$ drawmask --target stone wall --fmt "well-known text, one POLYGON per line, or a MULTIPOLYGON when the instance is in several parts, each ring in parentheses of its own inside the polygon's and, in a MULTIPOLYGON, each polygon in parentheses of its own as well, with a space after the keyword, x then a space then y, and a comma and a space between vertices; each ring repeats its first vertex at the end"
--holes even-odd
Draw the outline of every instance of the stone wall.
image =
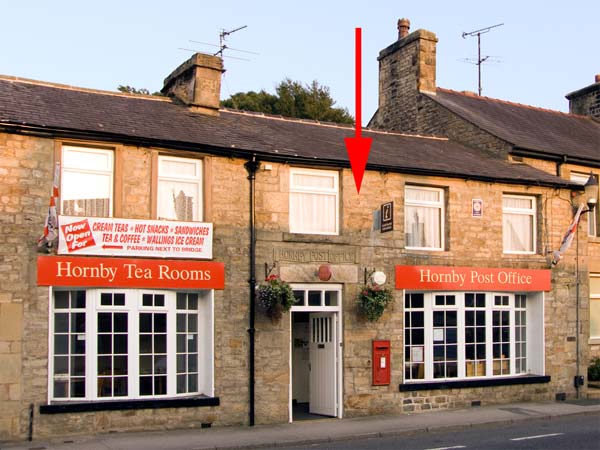
MULTIPOLYGON (((345 416, 408 412, 468 405, 472 401, 498 402, 551 399, 559 392, 574 397, 575 328, 574 249, 570 250, 552 274, 552 291, 545 294, 546 372, 553 380, 545 385, 400 393, 397 386, 403 382, 403 291, 394 290, 394 301, 379 322, 370 323, 357 314, 355 300, 365 268, 385 271, 392 288, 395 265, 442 265, 548 269, 547 250, 557 248, 571 217, 569 191, 367 171, 359 197, 350 169, 340 170, 340 235, 332 236, 289 234, 289 165, 272 163, 271 170, 259 170, 256 176, 256 210, 257 232, 256 273, 260 282, 267 262, 289 282, 319 282, 315 272, 321 262, 290 260, 289 251, 316 251, 331 264, 333 275, 329 283, 341 284, 343 297, 343 387, 345 416), (441 187, 448 193, 445 208, 447 250, 439 252, 405 250, 404 223, 404 184, 415 183, 441 187), (501 196, 504 190, 538 196, 540 209, 538 243, 537 255, 511 256, 502 254, 501 196), (371 339, 389 339, 392 347, 390 386, 371 386, 371 339), (373 230, 373 211, 386 201, 394 201, 394 230, 384 234, 373 230), (472 198, 484 199, 484 216, 478 219, 471 216, 472 198)), ((215 292, 215 394, 221 400, 218 407, 95 412, 39 415, 39 406, 48 402, 48 289, 36 285, 37 239, 41 232, 51 186, 56 141, 49 139, 0 134, 0 172, 6 181, 0 188, 1 227, 0 268, 4 280, 0 288, 0 440, 27 438, 29 405, 34 405, 34 437, 117 431, 197 427, 206 422, 218 426, 248 423, 248 247, 249 191, 244 159, 204 156, 207 178, 207 209, 214 224, 214 260, 225 263, 226 288, 215 292)), ((256 334, 256 423, 280 423, 289 421, 290 315, 274 324, 257 309, 256 334)), ((152 153, 161 150, 124 146, 118 150, 122 190, 117 191, 122 217, 151 218, 152 153)), ((582 324, 587 325, 587 304, 582 303, 582 324)), ((582 347, 581 359, 587 358, 587 346, 582 347)), ((580 242, 580 251, 587 252, 586 242, 580 242)))
MULTIPOLYGON (((37 247, 37 241, 42 232, 52 186, 55 148, 59 141, 0 133, 0 171, 3 181, 0 191, 0 271, 3 281, 0 287, 0 441, 26 438, 29 430, 29 407, 34 405, 33 434, 37 439, 47 436, 132 430, 198 427, 203 423, 214 423, 220 425, 241 424, 247 422, 247 387, 248 243, 248 193, 246 177, 243 161, 205 157, 205 165, 214 167, 209 198, 221 206, 214 211, 214 260, 225 262, 227 285, 225 290, 215 292, 215 394, 221 401, 220 407, 186 408, 126 411, 114 411, 40 415, 39 406, 48 403, 48 288, 37 286, 36 276, 37 256, 41 254, 37 247)), ((152 155, 161 150, 115 145, 115 212, 117 216, 132 218, 151 218, 152 155)))
MULTIPOLYGON (((257 175, 257 216, 270 222, 258 221, 257 274, 265 263, 276 266, 282 277, 290 283, 320 282, 316 274, 319 262, 289 262, 278 256, 295 250, 298 255, 307 250, 323 253, 342 248, 357 254, 356 264, 330 262, 333 274, 329 282, 343 284, 344 416, 423 411, 430 409, 470 405, 473 400, 483 404, 527 400, 551 400, 559 392, 575 397, 572 381, 575 374, 575 323, 574 250, 567 252, 560 266, 552 272, 552 291, 545 294, 546 372, 553 379, 549 384, 490 388, 457 389, 426 392, 398 392, 398 385, 403 382, 403 291, 394 291, 395 300, 377 324, 368 322, 357 314, 355 301, 365 267, 385 271, 392 288, 395 265, 443 265, 549 269, 548 251, 558 247, 571 218, 569 192, 536 187, 521 187, 469 181, 366 172, 360 196, 356 192, 351 172, 347 170, 340 171, 341 197, 341 231, 339 236, 293 235, 289 234, 287 188, 289 173, 288 166, 274 164, 272 171, 260 171, 257 175), (446 188, 447 252, 412 251, 405 249, 403 200, 405 183, 413 182, 446 188), (538 254, 531 256, 506 255, 502 253, 502 193, 506 191, 538 196, 539 213, 538 254), (390 339, 392 352, 391 384, 387 386, 371 386, 371 343, 372 339, 390 339), (372 230, 373 210, 386 201, 394 201, 394 231, 384 234, 372 230), (474 218, 471 214, 471 198, 482 198, 485 206, 483 218, 474 218)), ((284 422, 288 419, 286 400, 289 395, 289 350, 278 348, 275 341, 287 344, 289 337, 289 318, 273 326, 268 320, 260 320, 257 332, 259 336, 257 367, 258 374, 267 369, 268 375, 258 375, 267 385, 257 384, 257 395, 261 403, 259 418, 284 422), (282 402, 272 406, 268 398, 282 402)), ((582 304, 582 325, 587 326, 586 305, 582 304)), ((587 347, 583 344, 580 348, 582 362, 587 356, 587 347)))

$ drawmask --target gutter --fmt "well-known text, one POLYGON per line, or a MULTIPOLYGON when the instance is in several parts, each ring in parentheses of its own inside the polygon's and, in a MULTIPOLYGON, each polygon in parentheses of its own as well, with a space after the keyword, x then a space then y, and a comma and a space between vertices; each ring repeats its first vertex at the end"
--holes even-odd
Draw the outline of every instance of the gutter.
POLYGON ((600 168, 600 160, 596 160, 566 155, 554 154, 549 154, 545 152, 515 147, 509 152, 516 156, 528 157, 538 159, 555 162, 560 165, 568 163, 572 164, 597 168, 600 168))

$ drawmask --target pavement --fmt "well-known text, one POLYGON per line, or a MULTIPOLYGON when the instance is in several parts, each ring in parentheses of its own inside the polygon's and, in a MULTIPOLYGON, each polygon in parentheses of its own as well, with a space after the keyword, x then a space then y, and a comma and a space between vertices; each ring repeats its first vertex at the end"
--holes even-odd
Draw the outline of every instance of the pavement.
POLYGON ((471 427, 499 424, 507 424, 529 420, 550 420, 561 416, 584 415, 597 415, 600 424, 600 398, 555 402, 530 402, 473 407, 451 410, 440 410, 410 414, 373 416, 345 419, 329 418, 283 424, 248 427, 220 427, 210 428, 128 433, 115 433, 27 442, 0 443, 0 450, 188 450, 213 449, 247 449, 310 444, 366 438, 399 436, 448 430, 459 430, 471 427))

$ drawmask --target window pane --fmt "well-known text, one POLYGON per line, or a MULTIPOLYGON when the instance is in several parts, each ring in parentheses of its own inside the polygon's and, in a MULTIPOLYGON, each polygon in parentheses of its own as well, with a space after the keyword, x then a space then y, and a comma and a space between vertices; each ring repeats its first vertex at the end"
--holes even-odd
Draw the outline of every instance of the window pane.
POLYGON ((314 233, 333 234, 337 232, 336 226, 337 220, 336 216, 337 212, 336 206, 337 196, 328 194, 290 193, 290 231, 293 233, 314 233))
POLYGON ((54 296, 54 308, 57 309, 68 309, 69 307, 69 292, 67 291, 55 291, 54 296))
POLYGON ((308 305, 311 306, 321 306, 321 291, 309 291, 308 294, 308 305))
POLYGON ((54 329, 56 333, 61 333, 70 331, 69 330, 69 325, 68 327, 69 319, 69 314, 67 313, 55 313, 54 316, 54 329))
POLYGON ((600 337, 600 299, 590 299, 590 337, 594 337, 596 338, 600 337))
POLYGON ((113 157, 112 151, 105 150, 77 148, 64 146, 62 156, 61 189, 62 213, 67 215, 90 216, 110 216, 110 205, 112 197, 113 157))
POLYGON ((503 247, 505 252, 528 253, 535 252, 535 199, 531 197, 503 196, 503 247))
POLYGON ((202 161, 195 159, 159 156, 159 167, 157 195, 157 214, 159 219, 190 221, 197 221, 202 220, 202 161))
POLYGON ((289 221, 290 233, 337 234, 338 214, 338 173, 331 171, 296 171, 292 168, 290 180, 290 196, 289 221))

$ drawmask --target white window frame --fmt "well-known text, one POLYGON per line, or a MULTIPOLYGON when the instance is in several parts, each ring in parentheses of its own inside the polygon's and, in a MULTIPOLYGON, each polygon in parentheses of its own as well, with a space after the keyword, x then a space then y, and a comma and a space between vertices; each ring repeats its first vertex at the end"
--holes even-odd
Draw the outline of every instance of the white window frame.
POLYGON ((179 182, 196 185, 197 193, 197 204, 194 208, 193 215, 193 221, 203 221, 204 196, 203 177, 203 163, 202 159, 179 157, 163 155, 158 155, 157 183, 156 212, 158 219, 179 220, 176 218, 161 217, 160 198, 161 186, 165 185, 162 183, 179 182), (194 166, 194 175, 188 175, 180 173, 165 173, 162 162, 171 161, 181 163, 190 164, 194 166))
POLYGON ((537 200, 535 196, 531 196, 514 194, 503 194, 502 199, 502 219, 503 233, 502 237, 503 249, 503 254, 536 254, 537 250, 537 200), (505 214, 522 215, 531 217, 532 225, 532 234, 531 238, 532 246, 532 250, 521 251, 504 248, 504 233, 506 232, 505 228, 504 219, 505 214), (520 208, 504 207, 504 198, 526 199, 531 201, 532 208, 520 208))
MULTIPOLYGON (((214 296, 212 290, 191 291, 187 290, 121 289, 49 288, 48 377, 48 403, 68 403, 89 401, 142 400, 178 398, 202 395, 214 397, 214 296), (54 309, 54 292, 59 291, 86 291, 85 321, 85 397, 77 397, 54 397, 54 312, 70 312, 72 310, 54 309), (98 355, 97 322, 98 312, 127 312, 128 350, 128 396, 99 397, 97 390, 98 371, 97 362, 98 355), (167 395, 139 395, 139 317, 142 312, 167 312, 167 395), (176 317, 178 311, 176 301, 176 292, 194 293, 198 294, 198 370, 197 391, 177 394, 177 384, 176 317), (125 293, 126 299, 125 306, 100 305, 100 297, 102 293, 125 293), (165 306, 142 306, 142 294, 165 294, 165 306)), ((184 311, 189 315, 189 310, 184 311)))
MULTIPOLYGON (((590 312, 591 314, 591 307, 592 303, 599 305, 598 307, 600 308, 600 290, 596 291, 592 291, 592 279, 597 281, 596 282, 600 284, 600 273, 594 273, 590 275, 590 284, 589 282, 590 290, 590 312)), ((590 314, 590 336, 589 338, 591 343, 596 344, 600 344, 600 334, 596 335, 592 335, 591 330, 592 332, 592 318, 590 314)), ((598 330, 600 330, 600 324, 598 324, 598 330)))
POLYGON ((437 251, 443 251, 445 248, 445 190, 441 188, 412 185, 407 184, 404 191, 405 195, 405 218, 404 223, 405 231, 405 235, 408 234, 407 227, 407 211, 408 207, 414 207, 435 208, 439 210, 439 218, 440 246, 438 247, 433 246, 429 247, 409 246, 408 244, 404 245, 407 249, 437 251), (439 201, 420 201, 408 199, 406 191, 411 189, 414 190, 433 191, 439 193, 439 201))
POLYGON ((289 207, 289 227, 290 233, 329 235, 339 235, 339 203, 340 199, 339 188, 339 173, 336 171, 317 169, 294 168, 290 168, 289 207), (307 228, 303 228, 299 218, 295 217, 293 213, 292 203, 294 194, 308 194, 334 196, 335 211, 329 213, 334 215, 333 219, 334 223, 334 230, 325 232, 307 228), (314 175, 324 177, 330 176, 333 181, 333 188, 318 188, 307 186, 299 185, 294 182, 294 174, 314 175))
MULTIPOLYGON (((524 293, 507 293, 470 291, 466 292, 448 291, 423 292, 419 291, 405 291, 403 295, 424 294, 423 308, 404 308, 406 313, 417 312, 424 312, 423 378, 405 378, 406 370, 419 362, 409 361, 403 356, 403 380, 404 384, 431 382, 461 381, 490 378, 499 378, 532 374, 544 375, 543 301, 543 293, 526 293, 526 311, 527 320, 525 341, 526 345, 526 370, 517 371, 515 345, 516 340, 515 329, 515 295, 525 295, 524 293), (485 307, 476 308, 485 312, 485 343, 486 347, 485 360, 485 376, 467 376, 466 363, 466 337, 465 314, 467 310, 474 310, 465 306, 465 294, 486 294, 485 307), (433 356, 434 338, 433 313, 437 311, 457 311, 457 377, 434 378, 434 360, 433 356), (493 338, 493 311, 508 311, 510 316, 509 359, 509 372, 501 375, 494 375, 493 338), (440 295, 451 295, 455 297, 455 305, 435 305, 435 297, 440 295), (494 299, 496 295, 509 296, 509 305, 494 305, 494 299)), ((410 346, 405 340, 403 344, 403 355, 415 345, 411 342, 410 346)), ((407 328, 405 323, 402 327, 406 333, 407 328)))
MULTIPOLYGON (((593 237, 597 236, 597 229, 598 225, 597 220, 597 211, 595 210, 587 214, 588 228, 588 236, 593 237)), ((585 185, 589 179, 590 175, 585 173, 571 172, 570 176, 570 180, 576 183, 581 185, 585 185)), ((596 180, 599 177, 595 176, 596 180)))
MULTIPOLYGON (((73 196, 68 194, 68 190, 65 186, 64 182, 67 174, 95 175, 108 176, 109 203, 108 212, 108 217, 113 217, 114 207, 114 151, 109 149, 94 148, 72 145, 62 145, 61 171, 60 200, 60 210, 61 214, 65 214, 63 201, 74 200, 80 199, 67 198, 73 196), (69 162, 69 153, 75 153, 97 155, 105 155, 107 164, 105 167, 80 167, 69 162)), ((81 214, 82 217, 87 214, 81 214)))

